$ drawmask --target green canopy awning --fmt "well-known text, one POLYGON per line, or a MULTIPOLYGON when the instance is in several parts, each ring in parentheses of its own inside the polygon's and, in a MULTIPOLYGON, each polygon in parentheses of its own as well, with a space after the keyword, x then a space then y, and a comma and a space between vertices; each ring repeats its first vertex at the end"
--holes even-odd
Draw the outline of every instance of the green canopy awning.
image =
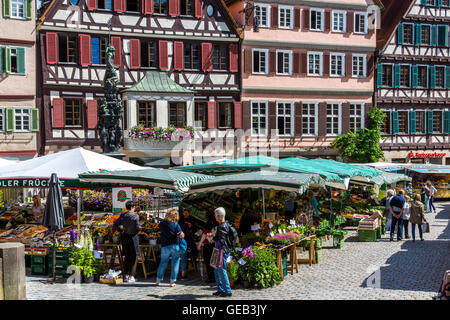
POLYGON ((327 171, 333 172, 338 174, 347 175, 350 177, 356 176, 367 177, 369 178, 381 175, 382 171, 367 167, 363 166, 354 165, 337 161, 325 159, 315 159, 313 160, 307 160, 314 162, 315 165, 325 168, 328 168, 327 171))
POLYGON ((123 90, 122 92, 141 92, 164 93, 187 94, 193 94, 193 91, 185 88, 178 84, 169 77, 165 72, 151 71, 147 71, 143 79, 141 79, 138 83, 131 87, 123 90))
POLYGON ((412 178, 401 174, 392 173, 388 172, 383 172, 382 175, 377 176, 370 179, 377 185, 380 186, 384 184, 390 184, 405 181, 412 181, 412 178))

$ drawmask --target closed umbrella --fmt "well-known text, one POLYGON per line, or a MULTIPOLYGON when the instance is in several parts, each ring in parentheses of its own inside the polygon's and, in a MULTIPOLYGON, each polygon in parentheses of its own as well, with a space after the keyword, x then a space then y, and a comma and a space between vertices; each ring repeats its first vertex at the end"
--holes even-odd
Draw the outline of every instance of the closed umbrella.
POLYGON ((53 232, 53 265, 53 280, 56 280, 55 263, 56 265, 56 232, 64 227, 64 211, 62 197, 61 185, 56 173, 52 173, 49 184, 49 189, 43 221, 43 225, 53 232))

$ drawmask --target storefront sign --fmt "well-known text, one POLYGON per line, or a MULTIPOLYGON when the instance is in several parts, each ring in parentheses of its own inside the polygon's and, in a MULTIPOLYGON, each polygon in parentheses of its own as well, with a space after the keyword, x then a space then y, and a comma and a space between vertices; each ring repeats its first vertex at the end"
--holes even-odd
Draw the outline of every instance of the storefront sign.
POLYGON ((441 158, 446 156, 446 153, 436 153, 438 152, 430 153, 422 153, 410 151, 409 155, 408 153, 409 158, 441 158))
POLYGON ((131 187, 127 187, 125 188, 113 188, 112 190, 113 210, 114 211, 123 211, 121 210, 126 208, 125 207, 126 202, 132 199, 132 189, 131 187))
MULTIPOLYGON (((37 188, 45 188, 49 187, 49 179, 7 179, 5 180, 0 180, 0 188, 37 188)), ((68 186, 65 186, 65 182, 64 180, 60 180, 61 186, 62 188, 68 186)))

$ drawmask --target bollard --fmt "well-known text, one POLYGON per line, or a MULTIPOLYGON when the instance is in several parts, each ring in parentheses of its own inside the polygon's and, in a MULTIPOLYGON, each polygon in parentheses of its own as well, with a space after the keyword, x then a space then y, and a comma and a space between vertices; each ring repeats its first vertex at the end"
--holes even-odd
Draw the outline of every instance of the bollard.
POLYGON ((20 243, 0 243, 0 300, 26 300, 26 286, 24 245, 20 243))

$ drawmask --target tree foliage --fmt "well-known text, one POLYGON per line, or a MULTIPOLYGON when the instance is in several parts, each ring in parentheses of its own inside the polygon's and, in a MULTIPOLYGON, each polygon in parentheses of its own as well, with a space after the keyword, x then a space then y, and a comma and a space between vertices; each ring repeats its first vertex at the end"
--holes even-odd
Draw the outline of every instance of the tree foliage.
POLYGON ((366 128, 357 130, 356 133, 351 131, 346 134, 339 135, 332 144, 332 147, 338 150, 340 156, 346 160, 346 161, 360 163, 367 163, 376 162, 381 159, 384 160, 384 154, 380 147, 381 133, 380 129, 384 119, 385 115, 382 111, 375 107, 373 107, 369 113, 369 123, 366 128))

